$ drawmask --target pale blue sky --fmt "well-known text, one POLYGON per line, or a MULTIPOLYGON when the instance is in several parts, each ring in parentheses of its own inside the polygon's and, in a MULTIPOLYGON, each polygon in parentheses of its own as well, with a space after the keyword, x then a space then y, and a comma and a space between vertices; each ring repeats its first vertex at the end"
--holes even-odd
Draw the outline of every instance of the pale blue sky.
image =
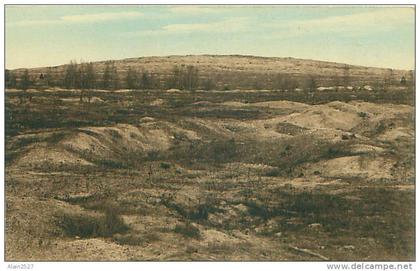
POLYGON ((92 61, 133 57, 196 54, 237 54, 305 58, 369 66, 414 69, 414 7, 322 6, 62 6, 15 6, 7 5, 6 10, 6 68, 49 66, 63 64, 73 60, 92 61))

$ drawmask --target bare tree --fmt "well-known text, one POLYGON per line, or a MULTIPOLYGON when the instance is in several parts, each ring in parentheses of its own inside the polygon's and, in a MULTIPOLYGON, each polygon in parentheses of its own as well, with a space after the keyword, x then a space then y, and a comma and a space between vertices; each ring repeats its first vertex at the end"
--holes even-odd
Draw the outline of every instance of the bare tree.
POLYGON ((103 87, 104 89, 108 89, 115 90, 119 88, 119 79, 117 69, 115 65, 114 61, 107 61, 105 64, 105 66, 102 83, 103 83, 103 87))
POLYGON ((14 73, 8 70, 6 70, 5 73, 5 84, 6 88, 16 88, 17 86, 17 81, 16 77, 14 73))
POLYGON ((274 80, 274 87, 275 89, 284 90, 293 90, 297 88, 298 86, 298 82, 289 76, 284 74, 277 74, 277 75, 274 80))
POLYGON ((350 66, 346 64, 343 69, 343 84, 346 89, 351 84, 350 79, 349 70, 350 72, 350 66))
POLYGON ((75 61, 71 61, 70 64, 67 65, 65 73, 64 80, 63 84, 65 88, 69 89, 74 88, 76 88, 77 80, 77 64, 75 61))
POLYGON ((96 74, 95 72, 93 63, 89 62, 90 63, 83 63, 79 64, 76 71, 75 80, 75 88, 76 88, 80 90, 80 102, 82 103, 84 98, 87 96, 89 103, 91 100, 91 90, 95 88, 96 86, 96 74))
POLYGON ((86 86, 86 81, 84 77, 85 77, 85 72, 86 66, 85 68, 85 63, 81 63, 78 67, 76 71, 75 88, 79 89, 80 91, 80 103, 84 102, 83 101, 83 98, 86 86))
POLYGON ((172 88, 183 89, 182 78, 182 71, 178 66, 174 66, 173 68, 172 75, 167 81, 167 86, 168 88, 172 88))
POLYGON ((181 67, 177 66, 174 66, 172 74, 172 76, 167 82, 167 86, 170 88, 174 88, 192 90, 196 89, 198 86, 199 81, 198 68, 191 65, 187 66, 183 65, 181 67))
POLYGON ((317 83, 315 77, 312 75, 310 75, 304 82, 304 83, 303 87, 305 91, 310 92, 312 93, 316 91, 317 87, 317 83))
POLYGON ((27 69, 25 69, 23 74, 20 80, 19 86, 23 91, 23 96, 20 101, 22 104, 23 102, 23 98, 29 98, 29 102, 31 99, 31 98, 32 97, 28 96, 27 90, 32 84, 33 83, 30 78, 29 73, 27 69))
POLYGON ((204 80, 203 85, 204 90, 211 90, 216 89, 216 85, 214 81, 209 77, 208 78, 204 80))
POLYGON ((111 80, 111 71, 110 62, 108 61, 105 63, 105 67, 102 80, 102 87, 105 89, 109 89, 111 84, 110 82, 111 80))
POLYGON ((129 68, 127 72, 126 81, 126 85, 128 89, 137 89, 138 87, 138 75, 137 71, 136 71, 130 67, 129 68))
POLYGON ((252 83, 252 89, 256 90, 260 90, 263 89, 263 86, 261 78, 260 78, 257 76, 256 75, 252 83))
POLYGON ((150 89, 151 87, 151 78, 148 72, 147 71, 143 71, 140 79, 140 87, 143 89, 150 89))
POLYGON ((149 73, 150 81, 150 88, 153 89, 160 89, 160 81, 159 76, 158 76, 154 73, 149 73))
POLYGON ((91 90, 96 88, 96 74, 93 63, 89 62, 90 63, 87 63, 84 70, 84 74, 83 79, 84 83, 83 84, 85 88, 88 92, 87 94, 89 104, 91 101, 92 96, 92 92, 91 90))
POLYGON ((393 69, 388 69, 384 76, 383 83, 383 90, 386 91, 390 89, 393 84, 393 81, 394 73, 393 69))
POLYGON ((7 88, 9 83, 10 78, 10 74, 11 74, 10 70, 6 69, 5 70, 5 88, 7 88))
POLYGON ((341 84, 341 76, 338 74, 336 74, 332 79, 332 85, 336 93, 337 91, 338 93, 339 88, 341 84))
POLYGON ((112 62, 111 69, 111 89, 115 90, 120 88, 119 76, 118 75, 117 69, 114 62, 112 62))
POLYGON ((184 88, 188 90, 193 90, 197 88, 198 86, 198 78, 199 80, 198 72, 198 68, 191 65, 187 66, 185 71, 184 74, 184 88))
POLYGON ((48 87, 52 87, 54 86, 53 75, 52 68, 50 67, 47 68, 47 73, 45 75, 44 82, 45 80, 45 85, 48 87))
POLYGON ((415 72, 412 70, 410 70, 407 76, 407 84, 410 88, 414 88, 415 84, 415 72))
POLYGON ((400 84, 404 86, 407 85, 407 81, 405 77, 406 76, 402 76, 400 80, 400 84))

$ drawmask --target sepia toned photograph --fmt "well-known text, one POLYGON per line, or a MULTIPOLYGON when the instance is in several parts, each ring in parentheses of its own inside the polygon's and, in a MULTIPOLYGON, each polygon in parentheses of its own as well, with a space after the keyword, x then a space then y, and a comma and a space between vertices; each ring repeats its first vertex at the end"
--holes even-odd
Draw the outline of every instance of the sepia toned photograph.
POLYGON ((41 5, 8 5, 4 6, 4 152, 4 261, 18 262, 49 261, 60 262, 227 261, 324 262, 339 261, 415 261, 415 5, 41 5))

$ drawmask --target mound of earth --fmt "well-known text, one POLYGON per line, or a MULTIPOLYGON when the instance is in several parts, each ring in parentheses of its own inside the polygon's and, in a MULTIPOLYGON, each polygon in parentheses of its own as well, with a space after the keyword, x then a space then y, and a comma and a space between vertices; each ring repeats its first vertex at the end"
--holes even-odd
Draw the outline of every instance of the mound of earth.
POLYGON ((315 172, 319 172, 320 175, 324 177, 335 178, 341 178, 345 179, 350 178, 375 179, 392 179, 392 172, 393 161, 382 157, 375 157, 374 159, 355 155, 357 156, 346 156, 319 162, 310 165, 310 169, 307 171, 309 175, 315 172))

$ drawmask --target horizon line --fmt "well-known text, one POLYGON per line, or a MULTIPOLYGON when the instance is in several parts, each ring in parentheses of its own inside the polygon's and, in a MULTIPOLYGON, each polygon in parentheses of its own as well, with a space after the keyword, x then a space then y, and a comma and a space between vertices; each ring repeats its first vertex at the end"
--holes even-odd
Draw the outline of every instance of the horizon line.
POLYGON ((382 69, 388 69, 404 71, 414 71, 415 67, 410 69, 408 68, 398 68, 388 67, 372 66, 368 66, 357 64, 352 64, 343 62, 339 62, 330 60, 325 60, 308 58, 304 58, 289 56, 266 56, 246 54, 172 54, 170 55, 156 55, 144 56, 130 57, 114 59, 108 59, 88 61, 79 60, 81 61, 74 60, 70 60, 66 63, 62 64, 47 66, 28 67, 10 68, 5 67, 5 70, 13 71, 14 70, 26 70, 48 68, 58 67, 67 65, 72 61, 76 62, 76 64, 87 63, 96 63, 112 61, 122 61, 131 59, 152 58, 182 57, 195 56, 207 56, 230 57, 247 57, 264 58, 268 59, 270 58, 285 59, 289 59, 309 61, 315 61, 319 62, 339 64, 352 66, 357 67, 369 68, 382 69))

